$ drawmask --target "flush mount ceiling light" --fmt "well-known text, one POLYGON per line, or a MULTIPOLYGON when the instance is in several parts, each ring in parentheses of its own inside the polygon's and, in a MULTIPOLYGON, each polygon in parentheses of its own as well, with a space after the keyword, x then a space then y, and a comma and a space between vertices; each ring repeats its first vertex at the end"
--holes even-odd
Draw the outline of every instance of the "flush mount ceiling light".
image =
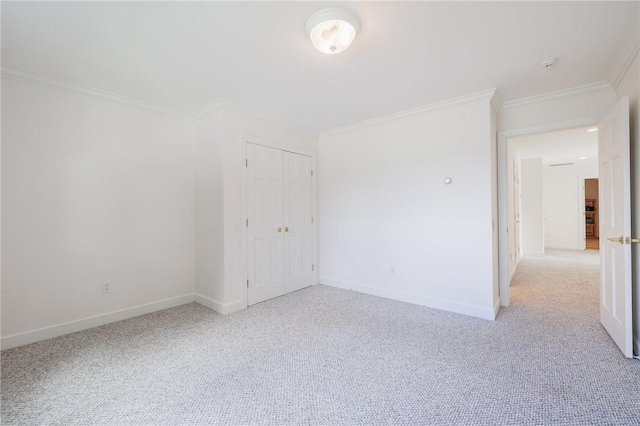
POLYGON ((360 22, 357 16, 351 11, 339 8, 331 8, 320 10, 310 17, 306 24, 306 31, 312 43, 320 52, 328 54, 336 54, 344 51, 350 46, 360 28, 360 22))

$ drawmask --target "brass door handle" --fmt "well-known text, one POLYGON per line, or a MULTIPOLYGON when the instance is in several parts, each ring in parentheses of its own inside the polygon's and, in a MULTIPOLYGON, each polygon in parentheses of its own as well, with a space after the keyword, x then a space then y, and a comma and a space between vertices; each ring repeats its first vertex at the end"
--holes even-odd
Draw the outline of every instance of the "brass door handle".
POLYGON ((627 244, 636 243, 640 243, 640 239, 635 239, 630 237, 626 237, 625 241, 627 244))
POLYGON ((277 231, 280 233, 281 231, 282 233, 282 227, 278 227, 277 231))
POLYGON ((621 236, 617 238, 607 238, 608 241, 617 242, 621 244, 624 244, 624 238, 625 237, 621 236))
POLYGON ((284 230, 285 232, 289 232, 289 227, 285 227, 284 230))

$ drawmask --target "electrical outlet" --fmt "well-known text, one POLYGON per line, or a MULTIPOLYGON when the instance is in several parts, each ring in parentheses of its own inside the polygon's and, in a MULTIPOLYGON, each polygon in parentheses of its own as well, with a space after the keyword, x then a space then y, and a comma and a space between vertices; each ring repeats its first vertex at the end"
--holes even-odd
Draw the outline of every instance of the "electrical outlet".
POLYGON ((104 282, 102 285, 102 293, 105 294, 111 293, 111 284, 108 282, 104 282))
POLYGON ((391 275, 395 275, 396 271, 396 270, 395 266, 391 266, 390 271, 391 275))

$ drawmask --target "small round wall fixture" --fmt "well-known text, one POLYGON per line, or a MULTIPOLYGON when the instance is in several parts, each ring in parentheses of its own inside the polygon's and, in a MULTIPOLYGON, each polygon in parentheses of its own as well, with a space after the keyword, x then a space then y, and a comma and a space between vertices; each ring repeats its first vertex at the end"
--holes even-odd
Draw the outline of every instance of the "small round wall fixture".
POLYGON ((336 54, 344 51, 350 46, 360 28, 360 22, 357 16, 352 12, 348 10, 340 8, 328 8, 317 12, 309 18, 306 24, 306 31, 312 43, 320 52, 328 54, 336 54))
POLYGON ((452 183, 452 178, 450 177, 445 177, 444 179, 444 183, 448 185, 452 183))
POLYGON ((555 67, 558 61, 558 58, 552 57, 544 59, 539 63, 539 67, 549 69, 555 67))

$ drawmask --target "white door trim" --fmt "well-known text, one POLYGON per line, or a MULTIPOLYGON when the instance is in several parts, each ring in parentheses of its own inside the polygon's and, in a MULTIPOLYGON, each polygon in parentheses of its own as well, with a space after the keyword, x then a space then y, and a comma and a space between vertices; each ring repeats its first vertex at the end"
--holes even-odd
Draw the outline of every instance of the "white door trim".
POLYGON ((510 303, 509 249, 508 220, 508 139, 515 137, 582 127, 596 126, 601 117, 584 117, 562 122, 547 124, 525 128, 505 130, 498 132, 498 147, 497 151, 498 159, 497 163, 498 169, 498 175, 499 245, 499 262, 500 296, 501 306, 507 307, 510 303))
POLYGON ((241 217, 239 218, 240 230, 240 269, 242 302, 242 308, 248 307, 247 276, 247 229, 245 225, 248 216, 246 199, 247 193, 247 182, 246 165, 245 161, 247 157, 247 143, 250 143, 289 152, 305 155, 311 157, 311 163, 314 174, 311 182, 312 198, 312 212, 314 219, 312 230, 312 257, 315 268, 312 279, 313 285, 317 284, 318 280, 317 245, 317 217, 316 186, 317 176, 316 155, 315 151, 294 147, 276 142, 256 137, 246 134, 240 134, 241 146, 240 164, 237 165, 240 171, 241 180, 241 217))

